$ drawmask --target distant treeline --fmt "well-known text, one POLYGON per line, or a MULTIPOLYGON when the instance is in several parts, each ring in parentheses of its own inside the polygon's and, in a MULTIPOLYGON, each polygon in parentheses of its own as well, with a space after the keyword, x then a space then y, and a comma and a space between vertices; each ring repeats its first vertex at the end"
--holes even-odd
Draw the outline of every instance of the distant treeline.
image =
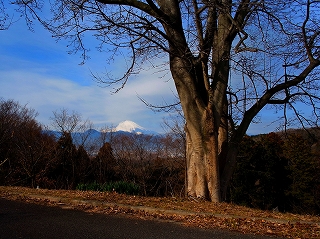
MULTIPOLYGON (((106 182, 115 182, 110 185, 125 185, 122 183, 127 181, 127 185, 136 185, 139 190, 139 194, 157 196, 170 196, 177 195, 184 196, 184 143, 182 138, 168 134, 161 137, 152 135, 134 134, 116 134, 112 136, 108 135, 108 141, 102 133, 100 138, 87 144, 85 139, 75 144, 70 128, 74 130, 78 115, 67 115, 65 111, 56 116, 54 123, 64 130, 57 139, 55 134, 50 134, 50 131, 44 129, 35 119, 35 112, 11 100, 7 101, 1 100, 0 106, 0 185, 15 185, 53 189, 69 189, 84 188, 99 184, 102 187, 106 188, 106 182)), ((88 136, 83 133, 84 139, 88 136)))
MULTIPOLYGON (((131 134, 117 135, 106 140, 102 138, 89 145, 81 144, 75 144, 70 131, 62 131, 59 138, 49 134, 35 119, 35 112, 16 102, 0 100, 0 185, 36 187, 52 189, 111 190, 119 190, 119 192, 136 193, 148 196, 168 196, 185 197, 185 152, 184 139, 173 133, 160 136, 131 134)), ((316 214, 320 213, 320 149, 316 141, 317 136, 311 138, 297 130, 284 133, 273 133, 252 137, 246 136, 240 145, 238 161, 229 190, 228 201, 233 203, 261 209, 316 214)))

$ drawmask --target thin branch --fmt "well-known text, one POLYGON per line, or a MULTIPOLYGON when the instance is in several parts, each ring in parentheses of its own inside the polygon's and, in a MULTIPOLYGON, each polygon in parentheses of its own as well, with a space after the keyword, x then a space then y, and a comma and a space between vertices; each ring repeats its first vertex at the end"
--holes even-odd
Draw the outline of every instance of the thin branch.
POLYGON ((113 84, 120 83, 121 81, 121 86, 115 89, 114 89, 113 93, 117 93, 118 92, 125 87, 126 84, 130 75, 132 75, 136 61, 136 58, 135 49, 132 42, 130 44, 132 52, 132 57, 131 64, 122 77, 116 80, 111 79, 105 80, 98 76, 92 73, 91 73, 93 77, 98 83, 102 84, 106 84, 107 87, 113 84))
POLYGON ((169 112, 176 109, 177 106, 180 105, 180 102, 175 103, 171 104, 159 105, 154 105, 148 102, 144 99, 138 95, 138 97, 147 107, 155 112, 169 112))
POLYGON ((303 39, 305 48, 307 53, 307 55, 309 59, 309 61, 313 61, 314 59, 307 39, 306 26, 309 20, 310 16, 310 1, 308 0, 307 2, 306 17, 303 23, 301 28, 302 28, 303 39))
MULTIPOLYGON (((290 102, 290 98, 291 99, 297 96, 309 96, 309 94, 304 92, 297 92, 299 93, 289 94, 283 99, 273 100, 272 99, 268 101, 268 104, 285 104, 290 102)), ((318 96, 317 98, 319 98, 318 96)))

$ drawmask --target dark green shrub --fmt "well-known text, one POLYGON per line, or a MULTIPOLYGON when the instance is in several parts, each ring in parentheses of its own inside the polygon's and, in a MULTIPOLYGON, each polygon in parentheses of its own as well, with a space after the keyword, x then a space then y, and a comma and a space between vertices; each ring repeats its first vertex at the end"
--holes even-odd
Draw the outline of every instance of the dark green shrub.
POLYGON ((111 182, 104 184, 105 189, 107 189, 104 191, 114 191, 118 193, 122 193, 130 195, 135 195, 139 194, 140 186, 132 182, 119 181, 117 182, 111 182))
POLYGON ((77 190, 86 191, 99 191, 103 192, 107 191, 109 192, 113 192, 113 191, 118 193, 132 195, 138 195, 140 190, 140 186, 132 182, 120 181, 116 181, 118 182, 107 182, 103 184, 100 184, 96 182, 83 184, 78 184, 76 188, 77 190))
POLYGON ((78 184, 76 188, 77 190, 86 191, 101 191, 101 186, 100 184, 96 182, 91 182, 93 183, 84 183, 78 184))

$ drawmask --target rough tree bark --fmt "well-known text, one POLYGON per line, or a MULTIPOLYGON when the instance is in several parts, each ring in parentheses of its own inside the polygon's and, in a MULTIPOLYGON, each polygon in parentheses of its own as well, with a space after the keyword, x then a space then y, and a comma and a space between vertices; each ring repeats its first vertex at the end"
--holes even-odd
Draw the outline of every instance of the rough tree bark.
MULTIPOLYGON (((227 87, 230 67, 230 55, 231 45, 237 31, 233 27, 232 23, 229 16, 231 8, 227 1, 221 1, 228 7, 224 7, 227 13, 220 12, 217 18, 217 8, 212 6, 209 11, 210 17, 210 26, 207 31, 207 39, 202 39, 202 50, 199 58, 194 58, 184 38, 181 21, 169 26, 163 25, 170 40, 170 68, 179 96, 186 121, 185 131, 186 135, 187 195, 193 197, 202 198, 216 202, 221 202, 219 157, 225 161, 225 157, 220 157, 225 154, 225 145, 227 141, 226 126, 226 122, 221 120, 222 116, 225 112, 226 101, 225 100, 225 94, 227 87), (210 46, 210 40, 215 45, 215 49, 211 56, 211 62, 208 68, 211 44, 210 46), (212 71, 211 77, 209 74, 209 67, 212 71)), ((160 8, 172 19, 181 19, 178 4, 174 1, 158 1, 160 8)), ((198 24, 201 24, 200 19, 198 19, 198 24)))

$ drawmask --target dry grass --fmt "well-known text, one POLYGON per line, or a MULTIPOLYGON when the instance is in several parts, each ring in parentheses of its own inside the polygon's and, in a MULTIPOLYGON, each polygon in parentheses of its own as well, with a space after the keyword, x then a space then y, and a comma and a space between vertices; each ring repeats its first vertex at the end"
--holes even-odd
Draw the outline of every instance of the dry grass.
POLYGON ((13 200, 20 200, 28 202, 57 206, 62 205, 78 209, 92 212, 113 214, 118 213, 127 214, 131 216, 147 219, 153 218, 177 221, 186 225, 204 228, 219 228, 237 231, 244 233, 262 234, 290 238, 320 238, 320 218, 316 216, 306 215, 300 215, 288 213, 277 213, 253 209, 225 203, 215 203, 177 198, 150 197, 132 196, 107 192, 91 192, 60 190, 33 189, 20 187, 0 187, 0 193, 1 197, 13 200))

